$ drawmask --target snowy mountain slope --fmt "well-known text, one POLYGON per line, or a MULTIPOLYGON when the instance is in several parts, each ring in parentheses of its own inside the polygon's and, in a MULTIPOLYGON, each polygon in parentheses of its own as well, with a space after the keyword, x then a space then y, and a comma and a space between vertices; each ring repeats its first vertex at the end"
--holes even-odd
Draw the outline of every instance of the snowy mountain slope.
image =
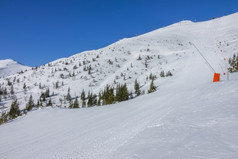
MULTIPOLYGON (((238 13, 206 22, 195 23, 188 21, 183 21, 134 38, 124 39, 102 49, 89 51, 74 55, 68 58, 60 59, 26 72, 9 76, 5 79, 0 79, 1 86, 5 86, 10 90, 10 86, 6 86, 8 79, 13 83, 15 94, 14 98, 18 98, 22 110, 32 93, 35 103, 39 98, 40 94, 45 91, 47 87, 55 94, 51 99, 55 105, 61 108, 41 108, 4 125, 0 126, 0 156, 4 158, 238 158, 238 140, 236 136, 238 130, 237 119, 237 82, 238 78, 236 73, 230 75, 230 80, 226 81, 226 76, 221 75, 221 82, 212 83, 213 73, 193 46, 188 43, 193 42, 200 50, 217 72, 224 73, 228 65, 224 58, 228 58, 237 53, 238 45, 238 13), (82 90, 90 90, 97 93, 104 88, 107 84, 114 85, 118 83, 127 83, 129 89, 133 91, 135 78, 140 82, 141 89, 147 92, 151 81, 147 77, 152 73, 157 76, 155 83, 158 87, 158 91, 152 94, 140 96, 132 100, 103 107, 96 107, 85 109, 61 109, 69 105, 64 99, 69 87, 72 97, 80 96, 82 90), (162 70, 166 72, 170 70, 174 75, 171 77, 159 77, 162 70), (90 75, 87 69, 91 64, 92 69, 90 75), (26 92, 22 89, 25 82, 27 88, 26 92), (54 86, 59 80, 59 87, 54 86), (138 60, 139 56, 143 60, 138 60)), ((1 106, 5 106, 3 110, 8 110, 13 97, 9 96, 1 101, 1 106)))
POLYGON ((30 68, 30 67, 23 65, 17 62, 12 60, 13 59, 7 59, 5 60, 0 60, 0 77, 2 77, 17 73, 18 72, 23 71, 30 68))
POLYGON ((84 109, 59 109, 45 108, 32 112, 25 116, 18 118, 13 122, 5 124, 0 127, 0 156, 3 158, 15 158, 19 159, 36 158, 52 158, 50 159, 71 158, 73 159, 80 158, 92 159, 97 158, 107 159, 112 158, 148 158, 152 159, 165 158, 182 158, 186 159, 195 158, 214 158, 218 159, 229 158, 233 159, 238 157, 238 126, 237 122, 238 118, 237 96, 238 88, 237 86, 238 74, 232 74, 230 81, 224 81, 217 83, 208 82, 191 87, 185 87, 177 83, 175 78, 166 83, 160 87, 159 91, 152 94, 142 96, 132 100, 116 104, 109 106, 84 109))
MULTIPOLYGON (((6 86, 9 91, 11 87, 6 85, 8 81, 13 82, 15 91, 19 102, 22 109, 25 108, 25 104, 32 93, 35 103, 39 98, 41 93, 49 88, 51 93, 56 94, 51 98, 54 104, 63 107, 68 107, 69 103, 65 102, 65 97, 69 88, 72 97, 80 96, 83 89, 87 92, 90 91, 97 94, 104 89, 107 84, 115 86, 119 83, 126 83, 131 91, 134 91, 134 82, 137 78, 143 90, 147 92, 151 81, 147 79, 151 73, 157 76, 154 84, 160 85, 169 78, 160 78, 161 71, 171 71, 175 76, 184 66, 184 60, 188 58, 193 61, 185 67, 194 67, 195 62, 200 67, 191 74, 187 74, 187 78, 201 78, 207 81, 211 81, 213 74, 202 58, 195 49, 189 42, 193 43, 197 46, 207 59, 215 70, 219 73, 225 74, 228 62, 224 61, 223 58, 228 58, 238 51, 238 30, 237 26, 238 22, 238 13, 209 21, 196 23, 188 21, 183 21, 164 28, 159 29, 154 31, 137 37, 125 39, 119 41, 102 49, 83 52, 72 56, 68 58, 64 58, 57 60, 33 70, 28 70, 22 74, 14 75, 8 77, 0 80, 1 86, 6 86), (27 87, 25 93, 23 90, 24 82, 27 87), (92 69, 89 74, 88 69, 90 66, 92 69), (141 56, 142 60, 136 60, 141 56), (56 83, 60 86, 56 89, 56 83), (204 66, 204 70, 199 68, 204 66), (223 50, 222 54, 219 49, 223 50), (41 89, 38 87, 41 85, 41 89)), ((12 98, 7 97, 2 105, 9 108, 12 98)), ((221 80, 227 77, 222 75, 221 80)))

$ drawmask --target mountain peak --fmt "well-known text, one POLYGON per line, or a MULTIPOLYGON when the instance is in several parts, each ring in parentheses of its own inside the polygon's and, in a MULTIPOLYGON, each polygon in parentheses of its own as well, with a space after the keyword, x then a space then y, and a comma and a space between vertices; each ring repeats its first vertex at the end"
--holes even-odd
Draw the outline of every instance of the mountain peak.
POLYGON ((14 59, 6 59, 4 60, 0 60, 0 77, 7 76, 13 74, 14 74, 23 70, 30 68, 30 67, 23 65, 18 62, 13 60, 14 59))

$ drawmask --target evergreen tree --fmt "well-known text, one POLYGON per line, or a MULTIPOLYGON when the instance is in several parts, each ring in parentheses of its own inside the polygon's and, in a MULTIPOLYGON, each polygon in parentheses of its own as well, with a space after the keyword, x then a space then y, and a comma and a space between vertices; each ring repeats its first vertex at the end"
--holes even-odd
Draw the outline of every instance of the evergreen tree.
POLYGON ((25 83, 24 82, 23 88, 26 93, 26 88, 27 88, 25 83))
POLYGON ((77 97, 78 98, 77 96, 74 102, 73 107, 74 108, 79 108, 79 105, 77 97))
POLYGON ((92 99, 92 104, 93 106, 97 105, 97 95, 95 94, 93 94, 92 99))
POLYGON ((52 98, 50 98, 47 104, 47 106, 52 106, 53 105, 51 99, 52 98))
POLYGON ((161 71, 160 75, 161 77, 165 77, 165 75, 164 71, 161 71))
POLYGON ((36 107, 39 108, 40 106, 40 101, 38 99, 36 107))
POLYGON ((89 90, 88 95, 88 99, 87 106, 89 107, 93 106, 92 99, 92 92, 91 94, 89 90))
POLYGON ((136 78, 134 86, 136 96, 139 96, 141 94, 139 82, 138 84, 137 80, 136 78))
POLYGON ((87 106, 86 105, 85 98, 85 93, 84 88, 81 94, 82 106, 83 107, 87 106))
POLYGON ((103 105, 106 105, 114 103, 115 99, 114 94, 114 88, 109 86, 110 85, 107 85, 104 90, 102 96, 103 101, 103 105))
POLYGON ((13 101, 11 105, 10 112, 9 110, 9 115, 10 119, 13 119, 20 115, 19 103, 17 101, 17 99, 13 101))
POLYGON ((42 93, 40 97, 41 102, 42 101, 46 101, 46 97, 45 93, 42 93))
POLYGON ((56 84, 56 89, 60 88, 59 87, 59 81, 57 81, 56 84))
POLYGON ((6 122, 7 122, 8 118, 7 120, 8 116, 8 114, 6 112, 2 112, 1 114, 0 121, 0 125, 6 122))
POLYGON ((229 59, 229 63, 231 66, 229 69, 229 70, 232 74, 232 72, 237 72, 238 70, 238 53, 237 55, 235 54, 234 53, 232 60, 230 57, 229 59))
POLYGON ((169 76, 172 76, 172 74, 169 70, 166 74, 167 78, 169 76))
POLYGON ((68 88, 68 92, 66 98, 67 101, 71 101, 72 99, 70 93, 70 88, 68 88))
POLYGON ((122 90, 123 88, 123 101, 125 101, 129 99, 129 93, 126 83, 124 84, 122 90))
POLYGON ((26 106, 26 109, 27 111, 31 111, 34 105, 34 102, 32 98, 32 95, 31 95, 28 102, 26 106))
POLYGON ((50 97, 50 91, 48 87, 45 93, 45 97, 47 98, 50 97))
POLYGON ((116 94, 116 101, 121 102, 121 101, 125 101, 129 99, 129 93, 127 87, 127 85, 126 84, 122 85, 118 84, 120 85, 117 85, 116 94))
POLYGON ((1 84, 0 86, 0 95, 3 95, 3 91, 1 87, 1 84))
POLYGON ((149 88, 148 93, 152 93, 152 92, 156 91, 156 86, 154 84, 154 80, 152 80, 150 86, 150 90, 149 88))
POLYGON ((98 97, 99 95, 98 99, 97 104, 99 106, 101 106, 101 104, 102 96, 100 92, 99 93, 98 97))
POLYGON ((14 94, 14 90, 13 85, 11 85, 11 89, 10 93, 13 95, 14 94))

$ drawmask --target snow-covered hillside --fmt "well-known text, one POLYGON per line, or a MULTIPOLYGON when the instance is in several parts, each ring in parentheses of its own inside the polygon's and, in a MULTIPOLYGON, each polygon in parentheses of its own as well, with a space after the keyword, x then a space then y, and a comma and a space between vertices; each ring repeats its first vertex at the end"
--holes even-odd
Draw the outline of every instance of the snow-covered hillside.
POLYGON ((14 74, 18 72, 23 71, 30 68, 30 67, 23 65, 17 62, 12 60, 13 59, 7 59, 5 60, 0 60, 0 77, 2 77, 14 74))
POLYGON ((9 110, 12 99, 18 98, 20 109, 24 109, 31 94, 36 103, 42 92, 49 88, 51 97, 47 99, 53 101, 53 107, 42 107, 33 110, 9 123, 0 126, 0 157, 5 158, 101 158, 223 158, 238 158, 238 139, 236 135, 238 131, 237 117, 238 111, 238 89, 237 85, 238 77, 237 73, 230 74, 230 80, 226 79, 228 64, 227 59, 238 52, 238 13, 204 22, 195 23, 190 21, 183 21, 140 36, 121 40, 107 47, 97 50, 88 51, 74 55, 68 58, 62 58, 40 67, 0 79, 0 84, 10 92, 13 84, 14 94, 2 97, 1 110, 9 110), (114 104, 109 106, 80 109, 62 109, 69 106, 66 96, 69 88, 73 100, 81 94, 82 90, 89 91, 97 94, 104 89, 107 84, 114 86, 126 83, 130 91, 134 92, 134 82, 136 78, 140 84, 140 88, 145 94, 129 101, 114 104), (213 73, 204 60, 191 43, 195 44, 216 72, 221 74, 221 82, 212 83, 213 73), (152 94, 146 94, 151 84, 150 75, 156 76, 154 82, 158 90, 152 94), (174 76, 160 77, 162 71, 166 72, 171 71, 174 76))
MULTIPOLYGON (((183 21, 164 28, 159 29, 154 31, 137 37, 121 40, 111 45, 101 49, 88 51, 74 55, 68 58, 62 58, 40 67, 26 71, 21 74, 16 74, 0 79, 1 86, 6 88, 10 93, 11 86, 7 86, 8 81, 12 82, 14 87, 15 97, 11 97, 7 96, 3 101, 4 108, 10 106, 12 99, 17 97, 20 104, 21 109, 25 108, 26 103, 32 94, 35 104, 39 99, 42 92, 49 88, 50 94, 54 94, 51 98, 53 104, 62 107, 68 107, 69 103, 65 99, 69 87, 72 98, 80 96, 83 89, 87 92, 90 91, 97 94, 104 89, 107 84, 115 87, 118 83, 122 84, 126 83, 130 91, 134 91, 134 82, 136 78, 140 82, 141 90, 147 92, 151 82, 149 78, 151 73, 157 77, 154 82, 157 86, 161 85, 171 77, 160 78, 161 71, 171 71, 175 78, 186 66, 186 70, 193 70, 193 73, 186 75, 186 80, 199 78, 208 81, 212 81, 213 74, 202 58, 195 49, 189 42, 193 43, 197 46, 207 59, 215 70, 220 73, 226 72, 228 62, 222 59, 231 57, 233 54, 238 52, 238 13, 232 15, 205 22, 194 23, 190 21, 183 21), (185 60, 191 61, 191 65, 186 65, 185 60), (195 70, 194 65, 199 65, 199 69, 195 70), (25 92, 23 88, 24 83, 26 86, 25 92), (223 52, 219 52, 222 48, 223 52), (137 59, 141 56, 141 60, 137 59)), ((227 77, 222 75, 221 80, 227 77)), ((176 78, 179 82, 181 80, 176 78)), ((203 80, 197 81, 202 82, 203 80)))

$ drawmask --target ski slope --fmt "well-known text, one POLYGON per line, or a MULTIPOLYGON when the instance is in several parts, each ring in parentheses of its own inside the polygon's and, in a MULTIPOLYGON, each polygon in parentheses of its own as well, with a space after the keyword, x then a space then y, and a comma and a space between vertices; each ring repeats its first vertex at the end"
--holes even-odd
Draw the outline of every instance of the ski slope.
POLYGON ((80 158, 96 159, 97 158, 107 159, 114 158, 148 158, 152 159, 165 158, 211 158, 222 159, 227 158, 234 159, 238 157, 238 126, 237 122, 238 118, 237 96, 238 88, 237 86, 238 74, 233 74, 230 81, 222 81, 218 83, 204 82, 206 83, 190 87, 183 85, 179 85, 173 80, 163 86, 156 92, 152 94, 142 96, 132 100, 108 106, 85 109, 67 109, 45 108, 32 112, 25 116, 18 118, 14 121, 0 126, 0 154, 1 158, 8 158, 27 159, 33 158, 37 159, 45 158, 56 159, 69 158, 73 159, 80 158))
MULTIPOLYGON (((150 83, 145 77, 152 73, 159 76, 154 82, 158 87, 157 91, 151 94, 146 94, 128 101, 106 106, 78 109, 68 109, 63 106, 50 108, 45 107, 32 111, 27 114, 0 126, 0 158, 7 159, 42 159, 62 159, 66 158, 75 159, 148 159, 168 159, 173 158, 192 159, 210 158, 221 159, 238 159, 238 89, 237 85, 238 79, 238 73, 230 74, 230 80, 226 80, 226 76, 221 75, 221 82, 212 83, 213 73, 199 54, 189 42, 193 42, 200 50, 215 70, 219 73, 226 72, 227 62, 223 60, 232 56, 238 50, 238 13, 209 21, 196 23, 185 21, 171 25, 137 37, 121 40, 107 47, 75 55, 71 57, 54 61, 49 69, 43 66, 36 71, 30 70, 20 75, 13 75, 8 78, 16 76, 22 80, 15 87, 18 92, 18 96, 22 108, 25 104, 24 99, 32 93, 36 101, 39 92, 38 85, 34 85, 38 79, 53 90, 52 82, 58 80, 60 72, 53 72, 54 68, 59 68, 65 60, 76 60, 64 67, 70 68, 83 59, 90 59, 99 54, 100 58, 91 65, 97 64, 91 76, 82 71, 74 78, 68 78, 64 79, 65 86, 54 90, 57 95, 54 99, 55 105, 59 105, 58 98, 64 95, 69 86, 74 97, 78 95, 80 89, 99 91, 107 84, 113 83, 114 77, 122 73, 126 74, 126 81, 119 77, 118 82, 126 82, 131 90, 133 87, 133 82, 137 78, 143 86, 142 89, 146 91, 150 83), (174 75, 172 77, 160 78, 159 74, 161 70, 171 70, 174 75), (114 64, 110 66, 107 62, 109 58, 115 63, 114 58, 118 58, 119 68, 114 64), (148 61, 149 67, 145 69, 143 63, 146 56, 154 57, 148 61), (25 93, 21 92, 24 81, 31 88, 25 93), (136 60, 140 54, 144 60, 141 61, 136 60), (93 86, 89 86, 93 79, 97 81, 93 86), (219 52, 221 47, 223 53, 219 52), (96 69, 99 69, 98 76, 96 69), (160 59, 156 58, 160 54, 160 59), (84 80, 84 76, 89 79, 84 80)), ((7 98, 4 103, 11 102, 7 98)))

